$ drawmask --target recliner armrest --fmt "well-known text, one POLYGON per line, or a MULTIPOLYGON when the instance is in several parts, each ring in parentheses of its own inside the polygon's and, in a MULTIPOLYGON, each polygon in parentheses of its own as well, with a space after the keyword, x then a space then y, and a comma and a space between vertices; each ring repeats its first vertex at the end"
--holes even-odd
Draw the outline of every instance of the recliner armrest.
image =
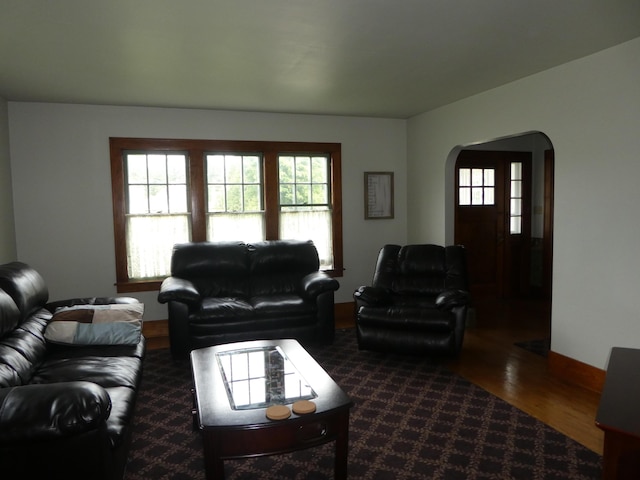
POLYGON ((435 301, 436 307, 440 309, 450 309, 459 306, 468 305, 470 301, 470 296, 469 292, 462 290, 450 290, 442 292, 438 295, 435 301))
POLYGON ((192 305, 199 303, 201 299, 199 292, 191 281, 177 277, 168 277, 162 282, 158 297, 158 301, 163 304, 172 301, 177 301, 192 305))
POLYGON ((95 383, 82 381, 47 384, 39 384, 10 387, 0 389, 0 444, 13 444, 19 442, 38 440, 50 440, 69 436, 95 429, 107 420, 111 411, 111 400, 105 389, 95 383))
POLYGON ((313 272, 302 278, 302 290, 308 298, 316 298, 321 294, 328 291, 335 291, 339 289, 339 282, 325 273, 320 271, 313 272))
POLYGON ((391 302, 391 293, 388 289, 370 286, 360 286, 354 293, 354 299, 370 306, 380 306, 389 305, 391 302))

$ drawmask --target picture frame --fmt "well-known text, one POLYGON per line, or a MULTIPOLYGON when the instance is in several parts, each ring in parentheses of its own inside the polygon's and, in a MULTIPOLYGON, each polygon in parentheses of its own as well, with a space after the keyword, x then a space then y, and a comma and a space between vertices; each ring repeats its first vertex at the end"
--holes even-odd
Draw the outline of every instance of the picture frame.
POLYGON ((365 219, 390 219, 394 218, 394 172, 364 172, 364 195, 365 219))

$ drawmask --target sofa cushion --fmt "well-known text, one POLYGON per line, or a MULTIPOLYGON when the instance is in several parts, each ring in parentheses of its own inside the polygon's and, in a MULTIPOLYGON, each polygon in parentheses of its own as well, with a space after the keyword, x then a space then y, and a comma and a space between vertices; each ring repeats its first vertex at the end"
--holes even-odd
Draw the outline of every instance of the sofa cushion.
POLYGON ((142 370, 142 359, 134 357, 123 357, 80 356, 68 358, 47 358, 35 372, 31 382, 35 384, 64 382, 69 381, 87 381, 95 383, 106 389, 117 387, 127 387, 133 389, 138 387, 142 370))
POLYGON ((247 291, 248 261, 246 253, 246 245, 241 242, 195 242, 174 245, 171 262, 171 276, 183 279, 189 279, 201 297, 227 296, 232 297, 241 296, 247 291))
POLYGON ((20 321, 20 312, 17 306, 11 297, 7 293, 0 289, 0 339, 7 333, 12 331, 17 326, 20 321))
POLYGON ((128 387, 110 387, 105 389, 112 401, 112 406, 109 418, 107 420, 107 428, 109 440, 112 448, 120 447, 125 440, 125 435, 126 429, 131 427, 135 408, 136 398, 136 390, 128 387))
POLYGON ((41 310, 20 324, 17 328, 0 339, 0 388, 23 385, 29 383, 34 371, 46 356, 47 347, 43 334, 48 319, 50 315, 47 311, 41 310))
POLYGON ((392 286, 394 291, 402 295, 420 295, 425 294, 438 295, 446 286, 446 268, 445 249, 441 246, 426 244, 424 245, 408 245, 401 248, 398 254, 398 268, 392 286))
POLYGON ((202 303, 200 308, 189 316, 189 321, 197 323, 208 323, 211 321, 224 321, 236 319, 240 319, 253 318, 254 313, 254 309, 248 302, 241 298, 227 297, 209 297, 203 299, 202 303))
POLYGON ((397 307, 381 308, 362 306, 358 313, 358 325, 367 327, 376 326, 391 329, 399 329, 411 332, 415 335, 421 332, 440 332, 448 335, 455 327, 456 318, 453 314, 433 308, 432 309, 414 308, 401 308, 397 307))
POLYGON ((0 266, 0 289, 4 290, 13 299, 21 314, 21 319, 24 320, 31 314, 43 307, 47 302, 49 293, 45 282, 41 275, 34 269, 27 265, 21 262, 12 262, 0 266))
POLYGON ((317 307, 315 302, 306 301, 298 295, 290 294, 279 294, 281 295, 258 296, 250 298, 250 302, 253 306, 257 318, 269 318, 280 317, 282 318, 296 316, 313 316, 317 311, 317 307))
POLYGON ((319 257, 313 242, 278 240, 280 241, 266 241, 249 244, 247 248, 249 257, 250 273, 250 296, 257 296, 273 295, 283 293, 299 293, 302 288, 301 280, 308 274, 319 270, 319 257))
POLYGON ((64 307, 57 309, 46 329, 45 337, 49 342, 76 345, 136 345, 140 342, 144 306, 141 302, 133 304, 88 305, 81 305, 69 307, 64 307))

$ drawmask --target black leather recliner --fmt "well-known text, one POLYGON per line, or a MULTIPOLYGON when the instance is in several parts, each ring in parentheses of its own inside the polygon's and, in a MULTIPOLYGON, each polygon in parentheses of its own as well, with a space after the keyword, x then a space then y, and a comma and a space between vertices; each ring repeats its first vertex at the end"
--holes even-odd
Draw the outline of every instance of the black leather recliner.
POLYGON ((379 252, 372 285, 359 287, 354 294, 357 315, 356 320, 358 347, 363 350, 430 355, 458 355, 462 346, 468 306, 470 301, 468 285, 465 250, 462 246, 443 246, 425 244, 404 246, 386 245, 379 252))
POLYGON ((331 343, 334 338, 334 291, 339 288, 339 283, 320 270, 317 250, 311 241, 278 240, 246 244, 242 242, 197 242, 175 245, 171 262, 171 276, 163 281, 158 297, 159 303, 168 303, 170 345, 173 358, 185 357, 193 349, 219 344, 249 340, 285 338, 294 338, 304 343, 331 343))

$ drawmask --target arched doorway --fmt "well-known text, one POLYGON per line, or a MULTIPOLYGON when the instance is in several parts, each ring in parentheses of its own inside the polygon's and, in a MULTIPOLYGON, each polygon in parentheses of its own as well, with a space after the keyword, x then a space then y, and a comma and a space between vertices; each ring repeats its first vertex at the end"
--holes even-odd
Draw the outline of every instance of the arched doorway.
MULTIPOLYGON (((549 311, 551 297, 553 221, 553 179, 554 161, 553 146, 549 138, 541 132, 530 132, 494 140, 458 146, 452 150, 447 162, 447 243, 461 243, 467 247, 472 291, 479 306, 485 301, 520 302, 524 301, 549 311)), ((478 322, 483 319, 478 311, 478 322)))

